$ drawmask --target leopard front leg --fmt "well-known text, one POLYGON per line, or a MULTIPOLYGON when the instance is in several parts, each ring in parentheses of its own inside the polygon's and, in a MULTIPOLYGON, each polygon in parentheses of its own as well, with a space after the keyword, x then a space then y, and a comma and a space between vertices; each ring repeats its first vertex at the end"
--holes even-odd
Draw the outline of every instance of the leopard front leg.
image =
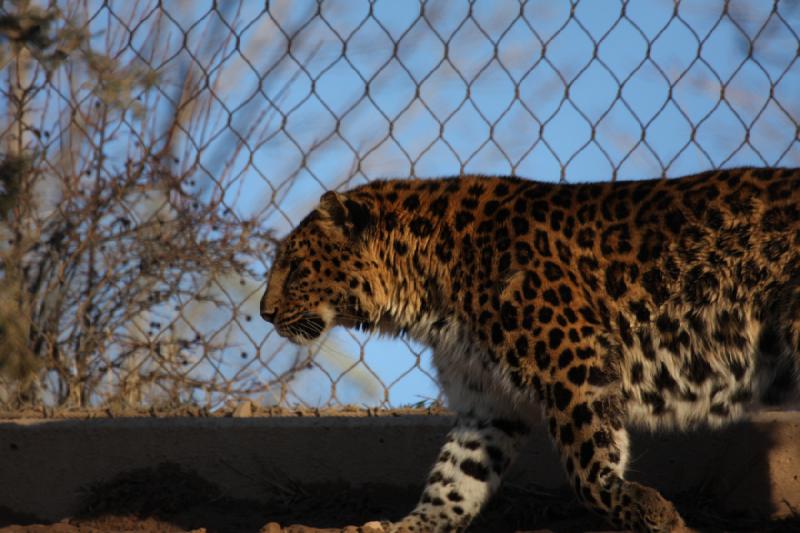
POLYGON ((462 531, 479 512, 499 485, 502 476, 517 453, 521 441, 529 431, 529 424, 513 419, 481 417, 474 414, 459 415, 455 425, 449 433, 430 474, 418 505, 406 518, 385 528, 391 532, 447 532, 462 531))

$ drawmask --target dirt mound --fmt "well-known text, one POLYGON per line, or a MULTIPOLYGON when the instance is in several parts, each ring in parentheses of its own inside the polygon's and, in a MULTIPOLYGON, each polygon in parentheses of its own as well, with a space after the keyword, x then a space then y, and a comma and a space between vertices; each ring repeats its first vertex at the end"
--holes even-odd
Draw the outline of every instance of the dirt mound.
POLYGON ((332 407, 316 408, 300 406, 288 407, 259 405, 249 400, 234 402, 212 409, 204 406, 192 405, 136 407, 113 406, 100 408, 75 408, 61 407, 55 408, 47 406, 24 408, 9 410, 0 410, 0 420, 16 421, 49 420, 80 420, 118 418, 174 418, 178 417, 203 418, 235 417, 239 418, 262 417, 320 417, 325 416, 348 417, 392 417, 414 415, 424 416, 431 415, 452 415, 452 412, 435 403, 427 406, 394 408, 366 408, 362 406, 348 405, 332 407))

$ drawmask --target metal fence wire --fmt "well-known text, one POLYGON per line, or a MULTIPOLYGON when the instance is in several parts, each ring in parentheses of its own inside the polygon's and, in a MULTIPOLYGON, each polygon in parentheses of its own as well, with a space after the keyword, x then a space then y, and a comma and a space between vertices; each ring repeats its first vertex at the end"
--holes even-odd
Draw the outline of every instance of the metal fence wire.
POLYGON ((257 314, 275 243, 314 206, 325 190, 343 190, 380 177, 427 177, 465 173, 510 174, 541 180, 586 181, 680 175, 713 168, 745 165, 798 166, 800 157, 800 1, 769 2, 636 0, 606 1, 302 1, 264 2, 77 0, 46 2, 0 0, 2 190, 0 194, 4 299, 0 309, 4 354, 0 354, 0 405, 160 407, 192 403, 214 408, 247 398, 266 405, 426 405, 439 397, 428 355, 421 346, 338 330, 311 352, 286 344, 257 314))

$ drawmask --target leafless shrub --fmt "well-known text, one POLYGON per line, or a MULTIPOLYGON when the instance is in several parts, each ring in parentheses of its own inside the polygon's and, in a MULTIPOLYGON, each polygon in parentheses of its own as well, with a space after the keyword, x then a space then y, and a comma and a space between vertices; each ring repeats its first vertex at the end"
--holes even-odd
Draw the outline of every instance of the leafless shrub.
POLYGON ((79 10, 66 14, 53 5, 46 10, 18 0, 0 18, 2 68, 8 73, 1 95, 8 108, 2 131, 2 224, 4 271, 0 281, 3 345, 0 366, 6 377, 0 395, 10 404, 45 402, 58 405, 172 403, 198 400, 196 394, 235 393, 237 384, 217 368, 222 353, 232 345, 222 325, 215 336, 195 329, 206 314, 218 308, 235 308, 242 299, 225 293, 255 275, 249 265, 265 262, 269 239, 259 219, 240 219, 230 210, 225 164, 241 147, 241 142, 229 144, 216 172, 209 172, 189 142, 203 137, 203 124, 209 124, 211 109, 205 83, 215 83, 196 66, 184 68, 176 79, 165 81, 143 61, 115 56, 112 50, 96 51, 79 10), (184 129, 186 124, 197 125, 190 140, 184 129), (162 90, 164 86, 173 87, 174 100, 162 90))

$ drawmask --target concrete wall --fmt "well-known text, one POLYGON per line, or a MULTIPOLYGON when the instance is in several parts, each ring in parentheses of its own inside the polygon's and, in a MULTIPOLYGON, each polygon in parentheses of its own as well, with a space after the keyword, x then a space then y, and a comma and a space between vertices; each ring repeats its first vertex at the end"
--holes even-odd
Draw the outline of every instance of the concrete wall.
MULTIPOLYGON (((179 463, 223 488, 232 497, 260 498, 266 487, 289 480, 312 484, 342 481, 356 485, 371 483, 420 486, 452 421, 449 416, 414 416, 388 417, 148 418, 81 420, 0 421, 0 507, 54 521, 73 514, 79 506, 82 487, 108 479, 122 471, 169 462, 179 463)), ((800 414, 793 412, 771 412, 758 415, 753 421, 716 432, 662 435, 634 434, 630 477, 655 486, 667 495, 695 493, 714 500, 725 509, 754 511, 776 517, 789 515, 800 506, 800 414)), ((564 485, 564 478, 544 428, 537 428, 510 475, 510 481, 554 488, 564 485)))

